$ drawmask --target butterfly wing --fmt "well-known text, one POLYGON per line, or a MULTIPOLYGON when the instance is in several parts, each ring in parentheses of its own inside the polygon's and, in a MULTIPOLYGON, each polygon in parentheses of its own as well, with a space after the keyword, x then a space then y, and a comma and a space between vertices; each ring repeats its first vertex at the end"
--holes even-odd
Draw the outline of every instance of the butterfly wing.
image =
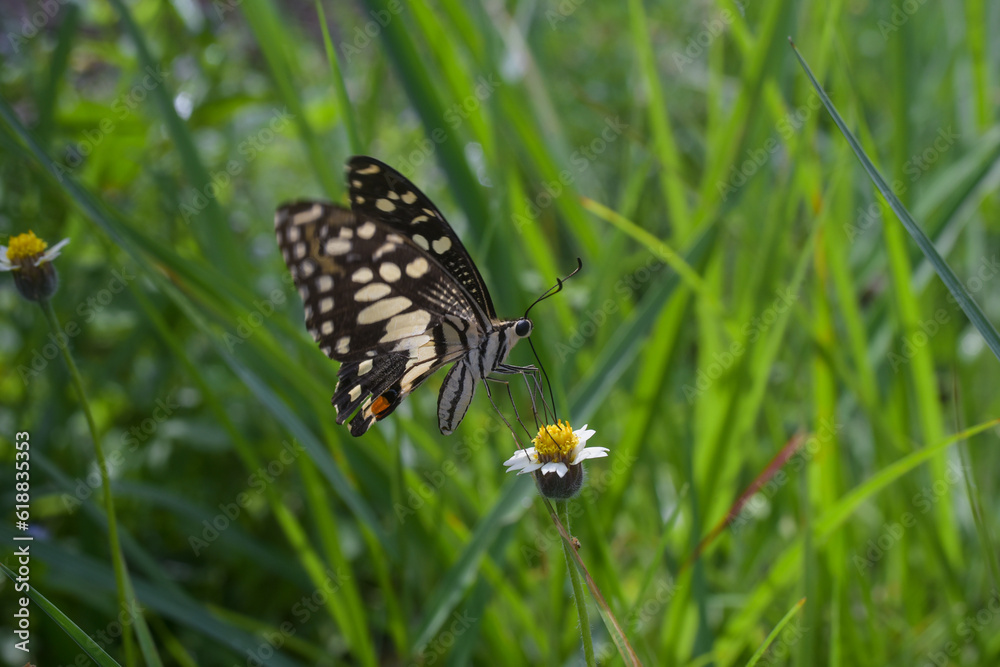
POLYGON ((354 156, 347 163, 347 176, 351 206, 357 215, 381 220, 435 258, 455 280, 459 282, 488 317, 496 320, 496 313, 490 295, 480 274, 457 235, 434 204, 411 182, 399 172, 378 160, 367 156, 354 156))
POLYGON ((389 415, 413 389, 444 365, 467 354, 469 344, 490 326, 477 306, 431 254, 381 220, 327 203, 299 202, 279 207, 275 221, 277 242, 304 303, 306 327, 326 355, 340 362, 337 387, 332 400, 340 425, 353 416, 349 426, 354 436, 363 434, 376 421, 389 415))

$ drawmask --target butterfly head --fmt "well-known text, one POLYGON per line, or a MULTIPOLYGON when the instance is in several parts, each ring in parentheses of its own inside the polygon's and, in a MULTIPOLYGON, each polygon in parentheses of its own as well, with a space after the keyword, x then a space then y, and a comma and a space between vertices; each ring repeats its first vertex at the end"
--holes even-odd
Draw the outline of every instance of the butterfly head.
POLYGON ((515 322, 513 329, 513 331, 517 339, 526 338, 530 335, 533 329, 533 324, 530 319, 523 318, 515 322))

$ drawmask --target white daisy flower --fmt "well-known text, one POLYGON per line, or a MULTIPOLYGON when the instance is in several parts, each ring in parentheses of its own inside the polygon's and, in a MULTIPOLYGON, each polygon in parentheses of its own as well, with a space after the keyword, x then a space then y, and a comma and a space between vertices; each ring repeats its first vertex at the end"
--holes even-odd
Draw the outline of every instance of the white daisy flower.
POLYGON ((587 429, 587 425, 580 429, 574 431, 568 422, 559 421, 554 425, 548 425, 539 429, 539 433, 532 441, 534 446, 524 450, 520 450, 504 463, 509 471, 517 470, 518 474, 535 473, 543 494, 549 498, 563 499, 571 497, 577 493, 582 485, 583 476, 581 462, 587 459, 604 457, 608 455, 608 449, 604 447, 585 447, 586 443, 597 431, 587 429), (568 475, 568 479, 562 480, 568 475))
POLYGON ((0 271, 10 271, 19 269, 25 264, 30 262, 30 266, 38 266, 45 262, 49 262, 59 256, 62 248, 70 242, 69 238, 64 239, 47 250, 47 243, 37 237, 30 231, 11 238, 10 246, 0 245, 0 271))
POLYGON ((61 248, 69 243, 69 239, 64 239, 50 248, 44 240, 38 238, 30 231, 10 238, 10 246, 0 245, 0 271, 14 271, 15 285, 25 298, 35 301, 46 299, 55 292, 58 282, 57 274, 50 262, 59 256, 61 248))

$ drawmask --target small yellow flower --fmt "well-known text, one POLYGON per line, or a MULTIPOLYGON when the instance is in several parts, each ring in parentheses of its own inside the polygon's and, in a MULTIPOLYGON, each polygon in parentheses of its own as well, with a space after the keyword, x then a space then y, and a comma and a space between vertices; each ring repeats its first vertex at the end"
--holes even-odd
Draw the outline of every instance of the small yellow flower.
POLYGON ((587 429, 587 424, 581 429, 574 431, 569 423, 559 420, 556 424, 543 426, 533 441, 533 447, 519 451, 504 463, 508 471, 517 470, 518 474, 535 473, 543 495, 555 499, 563 499, 573 497, 582 486, 583 475, 581 463, 586 459, 604 457, 608 455, 608 449, 604 447, 585 447, 586 443, 597 431, 587 429))
POLYGON ((55 292, 58 285, 58 277, 54 267, 51 263, 60 253, 61 248, 70 242, 65 238, 50 249, 44 240, 38 238, 31 230, 11 238, 9 246, 0 245, 0 271, 9 271, 13 272, 16 287, 26 299, 37 301, 49 298, 55 292))
POLYGON ((580 438, 572 429, 569 423, 558 420, 557 424, 544 426, 539 429, 539 433, 532 441, 539 459, 546 462, 564 460, 580 442, 580 438))

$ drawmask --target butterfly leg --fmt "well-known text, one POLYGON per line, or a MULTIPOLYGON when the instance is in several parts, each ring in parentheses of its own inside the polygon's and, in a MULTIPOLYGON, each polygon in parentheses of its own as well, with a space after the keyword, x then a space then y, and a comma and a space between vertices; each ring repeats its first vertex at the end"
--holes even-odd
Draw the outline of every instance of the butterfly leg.
POLYGON ((551 423, 555 421, 555 414, 546 401, 541 381, 541 373, 536 366, 520 366, 505 364, 500 364, 495 371, 504 374, 517 374, 523 376, 532 405, 532 410, 536 428, 539 427, 539 420, 538 407, 535 400, 536 392, 541 396, 542 412, 541 418, 544 423, 551 423))
POLYGON ((485 384, 487 395, 494 409, 511 431, 517 440, 515 431, 494 401, 489 386, 490 382, 500 384, 505 387, 515 415, 515 419, 525 432, 529 440, 532 438, 532 434, 524 424, 519 415, 511 390, 509 382, 495 378, 487 377, 484 384, 485 384))
MULTIPOLYGON (((539 418, 538 411, 535 399, 535 389, 540 390, 539 373, 538 369, 533 366, 519 366, 507 364, 502 364, 498 367, 496 372, 504 374, 516 374, 521 376, 524 380, 531 404, 535 428, 539 427, 539 418), (529 375, 531 379, 529 382, 529 375)), ((543 401, 544 403, 544 393, 542 393, 543 401)), ((543 421, 546 415, 543 413, 543 421)))
MULTIPOLYGON (((517 439, 516 432, 496 403, 493 398, 489 383, 492 382, 497 382, 506 385, 509 383, 503 381, 497 380, 488 377, 484 379, 484 386, 489 400, 494 410, 504 423, 515 439, 516 442, 517 439)), ((516 414, 516 405, 515 407, 515 416, 516 414)), ((508 387, 508 394, 509 392, 509 385, 508 387)))

